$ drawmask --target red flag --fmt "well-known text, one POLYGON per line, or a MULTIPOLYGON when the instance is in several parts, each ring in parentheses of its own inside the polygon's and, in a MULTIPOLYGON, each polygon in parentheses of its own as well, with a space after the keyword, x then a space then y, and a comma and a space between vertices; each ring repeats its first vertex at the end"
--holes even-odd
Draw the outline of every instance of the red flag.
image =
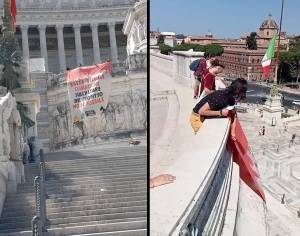
POLYGON ((16 29, 16 17, 17 13, 16 2, 15 0, 10 0, 10 13, 13 18, 13 28, 15 32, 16 29))
POLYGON ((260 178, 258 170, 254 159, 249 149, 248 142, 240 124, 240 123, 236 117, 236 141, 233 141, 231 137, 229 137, 227 145, 228 149, 232 152, 233 156, 233 161, 239 165, 240 171, 240 178, 255 192, 265 201, 265 197, 264 192, 262 186, 260 182, 260 178))

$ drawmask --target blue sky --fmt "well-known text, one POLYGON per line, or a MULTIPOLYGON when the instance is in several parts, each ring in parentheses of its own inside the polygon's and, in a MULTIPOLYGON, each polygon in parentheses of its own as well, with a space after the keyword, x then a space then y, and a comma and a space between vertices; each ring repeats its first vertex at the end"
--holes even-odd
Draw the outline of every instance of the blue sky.
MULTIPOLYGON (((238 38, 248 32, 258 31, 260 25, 270 12, 278 25, 280 20, 281 0, 148 0, 150 3, 150 26, 151 30, 170 31, 177 34, 182 33, 186 35, 204 35, 210 30, 216 38, 238 38)), ((283 16, 282 30, 290 34, 300 35, 300 0, 285 0, 283 16)))

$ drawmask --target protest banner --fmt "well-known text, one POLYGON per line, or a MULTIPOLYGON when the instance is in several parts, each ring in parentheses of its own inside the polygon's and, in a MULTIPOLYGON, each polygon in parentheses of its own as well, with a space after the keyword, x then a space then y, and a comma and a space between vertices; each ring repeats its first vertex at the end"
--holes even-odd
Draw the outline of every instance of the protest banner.
POLYGON ((66 75, 68 92, 69 96, 69 101, 71 113, 71 117, 73 124, 83 121, 86 117, 94 116, 98 113, 106 108, 111 90, 112 64, 111 60, 102 64, 95 65, 82 67, 67 71, 66 75))

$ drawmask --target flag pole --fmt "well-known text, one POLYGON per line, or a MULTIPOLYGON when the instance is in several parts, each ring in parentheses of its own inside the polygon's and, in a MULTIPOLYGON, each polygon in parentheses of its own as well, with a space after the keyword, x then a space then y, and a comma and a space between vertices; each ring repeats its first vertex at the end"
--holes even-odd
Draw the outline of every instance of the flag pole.
MULTIPOLYGON (((280 19, 280 23, 278 37, 277 52, 276 61, 275 76, 274 80, 274 84, 277 85, 277 76, 279 64, 279 59, 280 43, 280 37, 281 33, 282 21, 283 10, 284 4, 284 0, 282 0, 281 11, 280 19)), ((279 82, 280 84, 280 79, 279 82)))

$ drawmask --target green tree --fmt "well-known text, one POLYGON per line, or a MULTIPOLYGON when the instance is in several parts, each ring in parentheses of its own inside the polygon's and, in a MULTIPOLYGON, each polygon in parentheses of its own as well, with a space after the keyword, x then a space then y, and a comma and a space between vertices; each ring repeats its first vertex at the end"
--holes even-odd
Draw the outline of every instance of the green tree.
POLYGON ((205 45, 204 51, 211 56, 215 57, 216 56, 221 56, 223 54, 224 50, 224 49, 221 45, 215 44, 208 44, 210 45, 205 45))
POLYGON ((252 32, 251 31, 250 36, 247 36, 246 41, 246 43, 247 49, 252 50, 257 50, 257 43, 256 38, 257 34, 256 32, 252 32))
POLYGON ((13 20, 10 14, 10 0, 4 0, 3 7, 4 5, 3 16, 2 35, 0 38, 0 64, 4 65, 2 78, 0 78, 0 84, 6 88, 13 93, 13 89, 21 87, 18 80, 20 76, 19 69, 20 71, 20 66, 22 62, 22 56, 17 39, 14 34, 13 27, 13 20))
POLYGON ((171 46, 164 44, 160 44, 159 47, 160 52, 163 54, 168 55, 172 52, 173 48, 171 46))
POLYGON ((296 79, 297 84, 299 82, 300 72, 300 36, 298 36, 291 40, 289 47, 289 51, 286 51, 280 52, 279 57, 280 65, 279 63, 280 79, 286 82, 290 82, 296 79))
POLYGON ((164 44, 164 36, 163 35, 159 35, 157 41, 157 45, 164 44))

